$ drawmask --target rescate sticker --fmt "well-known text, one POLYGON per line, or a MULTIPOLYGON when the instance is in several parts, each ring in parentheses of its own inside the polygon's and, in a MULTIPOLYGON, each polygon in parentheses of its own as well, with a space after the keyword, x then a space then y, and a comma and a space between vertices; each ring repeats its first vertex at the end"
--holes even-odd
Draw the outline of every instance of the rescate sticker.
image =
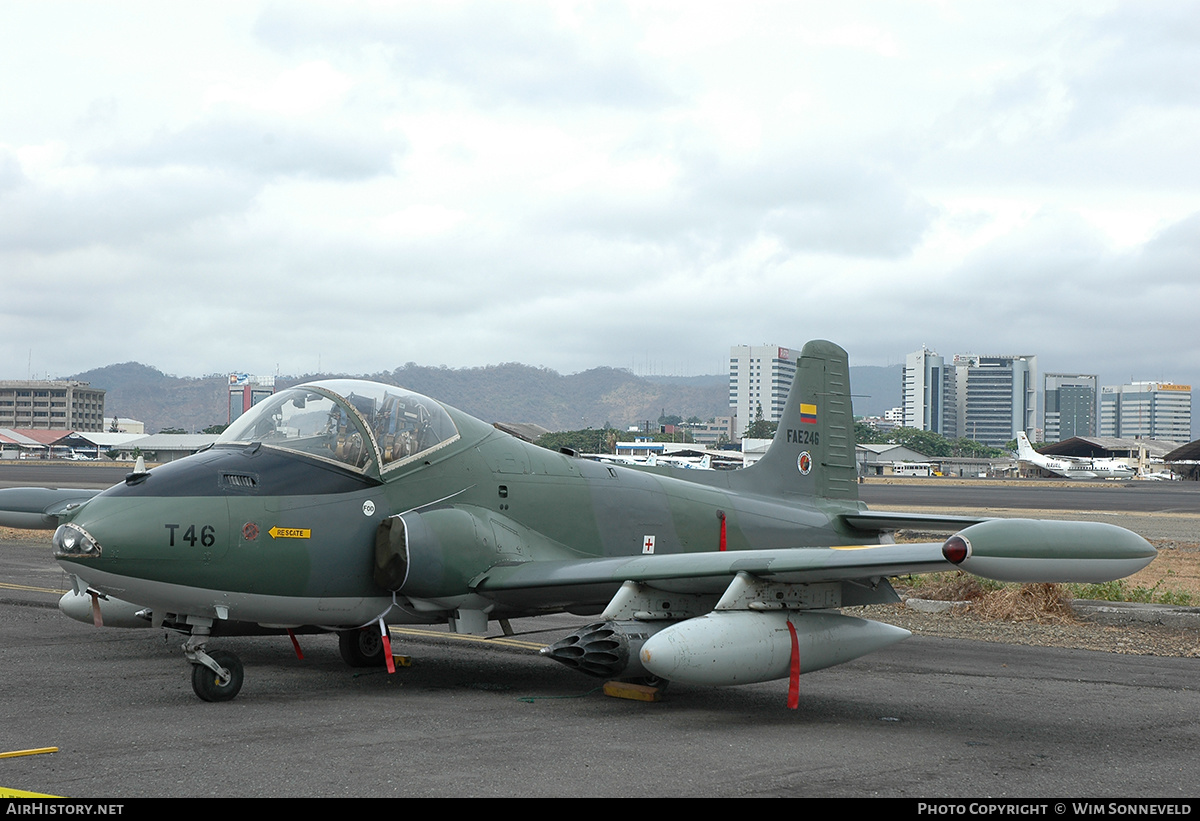
POLYGON ((311 529, 295 528, 281 528, 277 526, 271 528, 268 532, 272 538, 277 539, 281 538, 302 539, 307 539, 311 538, 311 529))

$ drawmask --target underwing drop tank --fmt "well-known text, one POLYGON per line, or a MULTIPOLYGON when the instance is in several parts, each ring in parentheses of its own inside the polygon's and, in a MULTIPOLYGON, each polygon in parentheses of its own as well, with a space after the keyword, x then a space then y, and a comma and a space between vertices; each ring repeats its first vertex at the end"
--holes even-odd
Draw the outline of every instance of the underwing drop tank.
POLYGON ((642 667, 651 674, 671 681, 712 686, 728 686, 775 680, 789 677, 794 659, 798 659, 798 673, 810 672, 852 660, 900 641, 911 635, 909 631, 894 626, 830 612, 772 612, 731 611, 712 613, 667 627, 644 642, 639 655, 642 667))

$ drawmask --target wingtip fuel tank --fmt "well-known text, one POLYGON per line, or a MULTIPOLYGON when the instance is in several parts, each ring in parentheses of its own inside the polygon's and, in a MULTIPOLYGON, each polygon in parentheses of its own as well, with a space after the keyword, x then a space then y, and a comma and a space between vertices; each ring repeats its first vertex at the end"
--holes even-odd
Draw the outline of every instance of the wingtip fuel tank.
POLYGON ((943 554, 947 560, 969 573, 998 581, 1023 583, 1048 582, 1100 583, 1130 576, 1147 566, 1158 553, 1142 536, 1108 523, 1019 519, 993 519, 965 528, 947 540, 943 547, 943 554))

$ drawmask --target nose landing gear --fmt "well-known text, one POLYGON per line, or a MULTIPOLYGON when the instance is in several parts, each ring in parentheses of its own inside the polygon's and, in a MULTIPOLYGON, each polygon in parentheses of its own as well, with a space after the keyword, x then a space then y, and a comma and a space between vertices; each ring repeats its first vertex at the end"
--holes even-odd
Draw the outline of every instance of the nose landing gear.
POLYGON ((235 697, 242 687, 244 675, 243 666, 237 656, 228 652, 216 651, 210 655, 205 654, 217 669, 212 669, 204 662, 194 664, 192 670, 192 683, 194 691, 198 697, 205 701, 212 702, 228 701, 235 697))
POLYGON ((214 651, 211 655, 205 652, 211 624, 196 624, 194 619, 191 634, 182 648, 187 659, 192 665, 192 680, 193 690, 200 699, 209 702, 231 701, 240 691, 244 677, 243 665, 235 654, 225 651, 214 651))

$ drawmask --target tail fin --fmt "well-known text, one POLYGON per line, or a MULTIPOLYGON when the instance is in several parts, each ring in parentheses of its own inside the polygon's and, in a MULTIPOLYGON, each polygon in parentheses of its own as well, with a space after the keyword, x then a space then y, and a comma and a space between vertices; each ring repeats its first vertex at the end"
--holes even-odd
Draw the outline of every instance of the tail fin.
POLYGON ((1025 432, 1019 430, 1016 437, 1018 448, 1018 459, 1028 461, 1033 457, 1038 455, 1034 450, 1025 432))
POLYGON ((748 489, 770 495, 809 496, 849 500, 858 500, 853 420, 850 392, 848 357, 842 348, 828 341, 809 341, 802 350, 793 383, 773 440, 767 452, 759 462, 744 471, 748 489))

